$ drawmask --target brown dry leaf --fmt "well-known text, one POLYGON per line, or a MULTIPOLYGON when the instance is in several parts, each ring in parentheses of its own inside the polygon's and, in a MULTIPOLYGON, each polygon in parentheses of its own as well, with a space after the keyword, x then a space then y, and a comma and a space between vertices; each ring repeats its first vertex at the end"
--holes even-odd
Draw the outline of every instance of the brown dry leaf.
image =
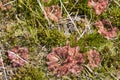
POLYGON ((95 50, 92 50, 92 49, 88 52, 88 56, 89 64, 92 68, 93 70, 96 66, 97 68, 100 62, 100 57, 99 53, 95 50))

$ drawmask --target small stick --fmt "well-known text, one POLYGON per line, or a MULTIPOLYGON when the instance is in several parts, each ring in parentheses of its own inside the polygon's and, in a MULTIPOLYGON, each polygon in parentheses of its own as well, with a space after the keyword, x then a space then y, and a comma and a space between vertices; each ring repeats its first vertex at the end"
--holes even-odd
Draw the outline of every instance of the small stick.
POLYGON ((115 0, 112 0, 117 4, 120 8, 120 4, 115 0))
MULTIPOLYGON (((61 0, 60 1, 60 2, 67 14, 73 24, 79 35, 81 35, 75 23, 72 19, 69 13, 65 7, 61 0)), ((80 30, 82 31, 81 27, 80 30)))
POLYGON ((47 15, 46 12, 43 7, 40 1, 41 0, 37 0, 38 3, 45 16, 48 22, 48 24, 50 24, 50 20, 49 19, 46 15, 47 15))
POLYGON ((9 4, 11 4, 17 0, 13 0, 15 1, 11 1, 3 5, 4 6, 5 6, 9 4))

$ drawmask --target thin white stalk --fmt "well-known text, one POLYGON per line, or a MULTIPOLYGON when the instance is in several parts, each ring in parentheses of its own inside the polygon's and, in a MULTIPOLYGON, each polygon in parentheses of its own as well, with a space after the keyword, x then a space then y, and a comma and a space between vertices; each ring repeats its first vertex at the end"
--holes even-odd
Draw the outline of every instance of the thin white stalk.
POLYGON ((115 0, 112 0, 117 4, 120 8, 120 4, 115 0))
POLYGON ((45 46, 43 46, 41 50, 42 51, 41 52, 39 52, 39 53, 36 57, 37 60, 40 56, 43 56, 41 53, 43 53, 42 50, 43 52, 45 48, 45 46))
POLYGON ((92 8, 90 11, 90 17, 89 24, 91 22, 92 18, 92 8))
POLYGON ((91 27, 92 23, 91 22, 92 18, 92 14, 91 13, 91 17, 89 21, 85 16, 86 22, 85 27, 87 27, 90 31, 91 33, 91 27))
MULTIPOLYGON (((76 12, 75 19, 77 22, 76 18, 77 20, 79 10, 76 12)), ((81 18, 80 17, 80 19, 81 19, 81 18)))
POLYGON ((75 6, 78 2, 80 0, 74 0, 76 1, 73 6, 70 10, 71 13, 69 14, 73 13, 71 11, 75 6))
MULTIPOLYGON (((63 10, 62 5, 60 6, 61 8, 61 16, 63 12, 63 10)), ((59 25, 58 28, 59 32, 61 30, 59 25)), ((60 20, 60 22, 61 22, 61 21, 60 20)))
POLYGON ((93 73, 93 70, 87 65, 82 65, 85 67, 92 73, 93 73))
POLYGON ((119 80, 119 78, 118 78, 114 75, 112 74, 114 73, 109 72, 112 77, 116 80, 119 80))
MULTIPOLYGON (((75 23, 72 19, 69 13, 65 7, 61 0, 60 1, 60 2, 63 7, 69 18, 73 24, 75 28, 79 35, 81 35, 75 23)), ((81 29, 80 29, 81 31, 83 30, 81 29)))
POLYGON ((4 6, 5 6, 9 4, 11 4, 17 0, 13 0, 15 1, 11 1, 3 5, 4 6))
POLYGON ((84 33, 85 34, 87 30, 85 27, 85 30, 83 32, 80 36, 81 37, 77 37, 79 38, 76 40, 78 40, 83 37, 84 33))
POLYGON ((92 23, 91 23, 93 15, 92 17, 92 8, 90 11, 90 16, 91 16, 89 21, 88 22, 89 26, 88 24, 88 28, 90 31, 91 33, 91 27, 92 23))
POLYGON ((85 29, 82 33, 78 39, 78 40, 83 37, 83 35, 88 31, 86 30, 90 30, 91 33, 91 28, 90 27, 91 25, 89 20, 88 22, 88 20, 85 16, 85 21, 84 26, 85 24, 85 29))
POLYGON ((37 0, 38 3, 45 16, 48 22, 48 24, 50 24, 50 20, 49 19, 46 15, 47 15, 45 10, 44 9, 44 8, 41 3, 40 0, 37 0))
POLYGON ((27 61, 22 58, 18 55, 13 52, 9 52, 12 54, 16 56, 20 59, 26 63, 29 63, 27 61))

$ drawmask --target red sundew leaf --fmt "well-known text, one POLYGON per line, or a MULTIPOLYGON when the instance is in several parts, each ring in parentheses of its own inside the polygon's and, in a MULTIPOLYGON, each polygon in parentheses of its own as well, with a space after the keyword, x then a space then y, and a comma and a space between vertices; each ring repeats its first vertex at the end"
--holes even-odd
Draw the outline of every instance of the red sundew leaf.
POLYGON ((79 52, 79 47, 75 47, 71 48, 71 47, 67 45, 68 46, 54 48, 51 53, 48 54, 46 58, 48 59, 48 62, 46 62, 48 66, 48 69, 52 71, 53 71, 54 74, 58 76, 56 77, 60 77, 64 75, 74 74, 78 74, 82 71, 83 67, 82 69, 82 63, 83 65, 85 61, 84 59, 84 55, 80 53, 79 52))
POLYGON ((7 51, 9 59, 13 59, 17 58, 14 52, 8 51, 7 51))
POLYGON ((18 58, 19 59, 12 59, 12 61, 10 62, 12 62, 14 67, 19 66, 24 66, 26 63, 18 58))
POLYGON ((84 63, 85 61, 83 57, 85 56, 83 54, 80 54, 76 55, 77 64, 78 63, 84 63))
POLYGON ((104 28, 104 26, 102 22, 103 21, 98 20, 95 24, 96 27, 100 28, 104 28))
POLYGON ((2 1, 4 2, 0 1, 0 10, 3 10, 1 11, 6 10, 10 10, 12 6, 9 4, 8 4, 4 6, 3 3, 5 3, 9 1, 4 1, 4 0, 2 1))
POLYGON ((101 14, 103 10, 101 6, 100 4, 99 6, 99 3, 95 5, 94 9, 96 14, 99 15, 101 14))
POLYGON ((112 27, 112 26, 109 21, 105 20, 100 21, 100 20, 96 22, 95 25, 97 28, 98 26, 98 33, 104 36, 105 38, 110 39, 111 39, 117 36, 118 28, 116 27, 112 27))
POLYGON ((76 53, 79 53, 80 47, 78 45, 75 50, 76 53))
POLYGON ((48 60, 56 62, 58 61, 58 58, 56 54, 53 53, 55 52, 48 54, 47 57, 48 60))
POLYGON ((108 4, 109 0, 96 0, 98 1, 93 0, 89 0, 88 2, 88 6, 92 7, 93 8, 94 8, 96 14, 99 15, 107 9, 108 4))
POLYGON ((92 0, 88 0, 88 6, 92 7, 95 6, 96 3, 92 0))
POLYGON ((11 52, 18 53, 18 48, 20 47, 16 46, 10 50, 11 52))
POLYGON ((28 54, 28 49, 26 48, 20 47, 19 50, 19 52, 18 52, 21 57, 25 60, 29 59, 28 58, 27 52, 28 54))
POLYGON ((94 69, 96 66, 97 68, 100 63, 100 57, 99 53, 95 50, 92 50, 92 48, 88 53, 88 55, 89 65, 94 69))
POLYGON ((6 10, 6 7, 4 7, 2 2, 0 0, 0 10, 6 10))
POLYGON ((72 66, 69 70, 71 73, 75 73, 76 75, 82 71, 83 69, 83 67, 81 66, 76 65, 72 66))
POLYGON ((62 65, 64 66, 60 66, 57 71, 57 77, 61 77, 63 75, 67 75, 68 70, 68 68, 69 70, 68 65, 62 65))
POLYGON ((56 22, 58 22, 60 20, 61 16, 61 10, 59 6, 58 5, 54 5, 50 7, 45 7, 46 14, 45 17, 47 17, 56 22))
POLYGON ((59 65, 58 63, 54 63, 54 64, 48 66, 48 69, 51 70, 57 70, 55 69, 60 66, 59 65))
POLYGON ((61 49, 63 48, 59 47, 55 49, 56 55, 60 57, 61 58, 64 56, 61 54, 63 50, 61 49))
POLYGON ((69 48, 68 52, 70 56, 74 56, 76 51, 76 49, 74 48, 69 48))
POLYGON ((7 51, 7 54, 9 55, 7 55, 9 59, 10 59, 12 64, 14 67, 21 66, 25 65, 27 63, 24 61, 28 59, 28 52, 27 48, 19 47, 15 47, 12 49, 7 51))
POLYGON ((62 53, 61 53, 63 58, 66 58, 68 55, 68 51, 69 47, 68 46, 64 46, 62 49, 62 53))

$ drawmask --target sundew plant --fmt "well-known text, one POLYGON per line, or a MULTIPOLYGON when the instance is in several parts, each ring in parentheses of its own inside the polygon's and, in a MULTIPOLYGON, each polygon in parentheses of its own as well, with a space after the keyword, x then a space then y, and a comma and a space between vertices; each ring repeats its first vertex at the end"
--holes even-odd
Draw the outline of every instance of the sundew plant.
POLYGON ((0 80, 120 80, 120 22, 120 0, 0 0, 0 80))

